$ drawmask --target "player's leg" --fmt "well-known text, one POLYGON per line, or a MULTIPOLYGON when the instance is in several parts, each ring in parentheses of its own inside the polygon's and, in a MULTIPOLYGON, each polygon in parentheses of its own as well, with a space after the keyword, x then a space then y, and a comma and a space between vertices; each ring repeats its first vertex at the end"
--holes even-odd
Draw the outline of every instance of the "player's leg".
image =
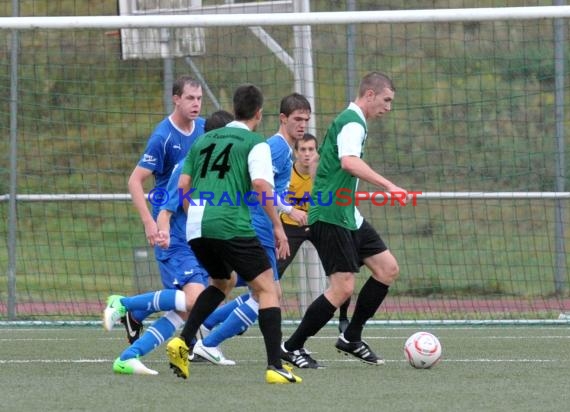
POLYGON ((307 309, 300 324, 288 340, 282 344, 282 358, 288 362, 303 368, 318 368, 322 366, 312 358, 304 346, 308 339, 322 329, 334 315, 336 310, 352 293, 354 286, 354 272, 358 270, 358 256, 355 248, 347 247, 352 244, 352 232, 338 226, 321 222, 317 222, 311 226, 311 239, 318 252, 326 274, 329 278, 329 285, 325 292, 314 300, 307 309))
MULTIPOLYGON (((218 327, 196 344, 195 352, 213 363, 223 365, 235 364, 236 363, 225 358, 218 347, 222 342, 232 337, 242 333, 255 323, 258 317, 258 312, 259 306, 255 298, 251 297, 237 307, 236 307, 218 327)), ((274 277, 277 273, 277 260, 274 246, 263 246, 266 254, 270 261, 274 277)))
POLYGON ((228 282, 228 280, 212 279, 212 283, 199 295, 194 306, 190 312, 179 337, 172 339, 167 346, 167 353, 169 357, 171 367, 176 375, 185 379, 189 376, 188 363, 188 357, 193 340, 197 333, 201 324, 216 307, 225 299, 225 295, 221 290, 225 288, 224 282, 228 282))
POLYGON ((282 338, 281 323, 281 310, 279 304, 279 300, 273 273, 269 268, 250 281, 249 284, 254 294, 259 297, 259 327, 263 336, 266 350, 267 359, 266 382, 271 384, 298 383, 302 382, 301 378, 292 373, 292 369, 283 365, 280 358, 280 343, 282 338))
POLYGON ((187 300, 183 309, 178 314, 174 311, 170 311, 162 317, 153 322, 141 337, 119 356, 122 361, 133 358, 136 358, 144 356, 169 339, 174 335, 175 330, 183 324, 187 309, 191 308, 197 296, 204 290, 205 286, 203 281, 204 277, 194 274, 193 276, 197 280, 186 283, 183 287, 184 291, 183 294, 187 300))
POLYGON ((238 307, 246 302, 250 298, 250 294, 251 293, 247 292, 218 307, 204 322, 202 326, 206 328, 209 331, 213 330, 215 327, 225 321, 232 312, 238 307))
POLYGON ((173 285, 172 280, 176 275, 177 267, 177 257, 172 257, 167 259, 161 259, 157 261, 162 283, 167 291, 161 291, 146 293, 128 298, 121 296, 115 295, 108 297, 107 306, 104 313, 104 326, 106 330, 111 330, 118 318, 125 328, 127 335, 127 339, 131 345, 140 337, 143 329, 143 321, 151 314, 161 311, 177 310, 177 306, 184 308, 184 295, 173 285))
POLYGON ((301 383, 301 378, 293 374, 290 370, 283 367, 280 357, 280 344, 282 336, 281 327, 281 310, 275 281, 276 277, 268 257, 257 236, 246 239, 242 238, 233 240, 227 243, 228 261, 235 270, 248 284, 253 295, 258 298, 259 308, 259 327, 264 339, 268 365, 265 373, 266 383, 301 383))
POLYGON ((349 322, 348 315, 348 309, 351 302, 351 297, 349 297, 339 308, 339 324, 338 326, 340 334, 344 332, 348 326, 349 322))
POLYGON ((317 369, 325 367, 312 357, 310 352, 304 347, 307 340, 312 336, 316 335, 333 317, 338 305, 342 304, 345 299, 346 291, 354 287, 354 274, 349 272, 339 272, 329 276, 329 286, 326 291, 311 303, 307 309, 298 327, 289 338, 282 346, 282 359, 300 368, 308 368, 317 369))
POLYGON ((205 347, 214 347, 218 346, 226 340, 232 337, 243 333, 251 326, 255 323, 258 317, 259 306, 257 302, 253 297, 249 297, 248 299, 233 310, 223 322, 206 337, 202 339, 205 347))
POLYGON ((179 285, 183 289, 182 294, 184 298, 182 304, 178 303, 176 309, 179 313, 172 310, 151 324, 142 336, 125 350, 115 361, 113 366, 114 372, 127 374, 145 373, 145 370, 139 371, 141 364, 139 358, 143 357, 174 335, 176 329, 182 325, 186 316, 186 312, 192 308, 198 295, 204 290, 208 280, 207 274, 191 253, 187 254, 183 253, 170 261, 171 277, 170 286, 179 285))
MULTIPOLYGON (((121 316, 120 320, 124 327, 127 333, 127 339, 130 344, 134 343, 140 336, 143 330, 143 321, 150 315, 158 311, 153 308, 149 309, 150 306, 146 306, 146 302, 144 299, 140 301, 142 307, 137 307, 127 308, 125 314, 121 316)), ((176 288, 172 287, 171 280, 173 275, 171 259, 157 259, 157 263, 162 283, 166 289, 171 289, 176 290, 176 288)), ((165 306, 164 311, 174 309, 170 307, 165 306)))
POLYGON ((154 375, 159 373, 148 368, 140 361, 139 357, 149 352, 174 334, 176 329, 183 324, 183 320, 175 311, 172 310, 152 323, 146 331, 113 362, 113 371, 117 373, 126 374, 147 374, 154 375))
POLYGON ((353 315, 344 335, 348 340, 353 341, 361 340, 362 331, 367 320, 371 318, 375 314, 387 295, 390 286, 396 278, 398 272, 396 260, 388 249, 378 254, 370 257, 365 260, 366 264, 372 272, 372 276, 365 282, 360 291, 357 298, 353 315))
POLYGON ((279 259, 277 262, 277 268, 278 278, 281 279, 284 273, 291 263, 297 254, 301 246, 309 237, 309 227, 301 227, 283 224, 284 229, 287 236, 290 249, 290 255, 284 259, 279 259))
MULTIPOLYGON (((198 297, 195 304, 190 313, 180 336, 188 345, 196 335, 200 326, 207 318, 220 304, 224 300, 226 296, 223 290, 227 290, 227 285, 230 281, 230 277, 231 271, 219 257, 215 258, 213 257, 215 249, 206 250, 200 249, 201 254, 198 254, 198 250, 194 243, 192 245, 197 255, 210 275, 211 283, 198 297), (205 255, 209 257, 204 258, 205 255), (217 259, 217 262, 213 262, 217 259)), ((202 242, 200 245, 209 243, 202 242)))
POLYGON ((224 341, 243 332, 257 320, 258 314, 258 303, 251 297, 232 311, 224 322, 223 322, 211 332, 201 339, 197 341, 194 347, 194 353, 216 365, 227 366, 235 365, 235 361, 226 358, 219 347, 224 341))
MULTIPOLYGON (((145 308, 138 310, 127 310, 126 314, 120 318, 120 321, 123 325, 126 331, 127 335, 127 339, 130 344, 134 343, 140 336, 144 328, 143 321, 154 312, 145 308)), ((156 260, 159 271, 163 280, 164 278, 161 267, 161 263, 160 260, 156 260)))
POLYGON ((368 222, 364 221, 357 233, 360 259, 372 272, 372 276, 367 280, 359 292, 352 318, 345 332, 341 334, 336 344, 338 350, 352 355, 367 363, 374 364, 381 364, 385 362, 374 354, 367 344, 362 339, 362 333, 365 323, 375 314, 387 295, 389 287, 398 277, 399 271, 397 262, 380 237, 368 222))
MULTIPOLYGON (((208 336, 215 327, 226 319, 233 310, 244 302, 250 297, 249 292, 248 292, 228 302, 219 306, 208 317, 199 328, 197 335, 192 340, 190 348, 192 352, 190 356, 190 361, 197 362, 207 361, 203 356, 194 356, 194 347, 197 341, 208 336)), ((231 282, 226 285, 227 289, 222 291, 227 296, 231 290, 235 287, 239 277, 233 272, 231 276, 231 282)), ((225 360, 224 362, 229 365, 234 363, 233 361, 225 360)), ((225 359, 219 348, 218 349, 221 358, 225 359)), ((244 281, 240 286, 247 286, 244 281)))
POLYGON ((185 295, 181 290, 164 289, 166 290, 155 291, 129 297, 125 297, 117 295, 113 295, 108 298, 107 306, 104 312, 104 327, 107 331, 111 330, 116 322, 129 311, 143 310, 146 308, 153 313, 163 311, 176 310, 185 311, 186 307, 185 295))
POLYGON ((214 239, 198 238, 190 241, 191 247, 198 260, 210 276, 211 284, 198 296, 179 337, 174 338, 167 343, 167 352, 171 369, 176 375, 185 379, 189 376, 188 356, 189 352, 189 346, 196 335, 200 326, 206 319, 226 297, 223 291, 228 290, 228 286, 231 282, 231 268, 224 259, 227 254, 224 245, 225 241, 214 239))

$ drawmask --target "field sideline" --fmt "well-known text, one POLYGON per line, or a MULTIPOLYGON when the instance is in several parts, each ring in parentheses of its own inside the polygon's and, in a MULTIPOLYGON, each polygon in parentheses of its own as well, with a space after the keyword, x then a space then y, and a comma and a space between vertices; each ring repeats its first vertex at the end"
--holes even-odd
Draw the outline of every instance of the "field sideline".
MULTIPOLYGON (((333 346, 336 338, 336 327, 327 327, 306 345, 327 368, 323 370, 296 370, 304 380, 300 385, 273 386, 265 384, 263 378, 265 364, 263 343, 257 326, 224 344, 225 355, 239 363, 233 367, 219 367, 207 364, 192 364, 190 378, 186 381, 175 377, 169 370, 163 346, 148 356, 144 362, 160 372, 158 376, 124 376, 112 374, 111 363, 126 345, 122 329, 107 333, 95 327, 27 328, 0 327, 0 400, 3 411, 41 410, 46 411, 155 411, 199 410, 224 411, 237 410, 260 411, 277 410, 302 411, 482 411, 567 411, 570 400, 568 382, 570 329, 566 326, 462 326, 421 328, 437 335, 443 344, 443 362, 431 370, 415 370, 405 362, 402 347, 407 337, 420 328, 373 326, 365 329, 365 339, 386 358, 386 366, 372 367, 338 354, 333 346)), ((284 330, 285 337, 293 331, 288 325, 284 330)))

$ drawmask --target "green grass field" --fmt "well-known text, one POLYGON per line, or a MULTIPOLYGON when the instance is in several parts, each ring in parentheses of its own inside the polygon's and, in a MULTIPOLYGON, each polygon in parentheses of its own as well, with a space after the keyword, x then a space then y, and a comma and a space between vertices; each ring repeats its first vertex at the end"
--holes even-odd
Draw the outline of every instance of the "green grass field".
MULTIPOLYGON (((4 411, 167 411, 190 410, 233 411, 237 410, 258 411, 456 411, 560 411, 568 409, 568 378, 570 329, 564 326, 544 327, 519 327, 430 328, 441 340, 443 347, 443 361, 432 370, 415 370, 405 362, 402 349, 404 341, 418 328, 368 327, 364 336, 374 349, 383 354, 387 361, 385 365, 378 367, 368 366, 338 354, 334 348, 336 328, 328 327, 306 345, 327 368, 323 370, 297 370, 304 380, 300 385, 272 386, 264 383, 263 374, 265 366, 263 344, 257 327, 223 344, 226 356, 237 361, 236 367, 219 367, 207 364, 194 364, 188 381, 177 378, 168 369, 164 347, 159 348, 144 361, 159 372, 159 376, 128 376, 114 375, 111 369, 112 361, 126 345, 122 329, 108 333, 94 327, 62 328, 0 328, 0 409, 4 411)), ((283 335, 288 336, 293 330, 285 326, 283 335)))

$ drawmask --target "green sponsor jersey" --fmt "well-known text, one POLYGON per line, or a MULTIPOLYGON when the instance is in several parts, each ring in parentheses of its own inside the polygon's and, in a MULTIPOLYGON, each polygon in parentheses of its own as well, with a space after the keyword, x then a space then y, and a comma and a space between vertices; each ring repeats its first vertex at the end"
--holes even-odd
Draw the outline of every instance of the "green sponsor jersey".
MULTIPOLYGON (((359 213, 356 209, 354 198, 358 183, 358 179, 342 169, 340 162, 337 142, 338 136, 343 127, 349 123, 356 122, 362 125, 366 134, 367 130, 366 122, 353 109, 346 109, 335 118, 326 132, 324 140, 319 150, 320 157, 311 197, 312 201, 309 207, 309 224, 320 221, 344 227, 351 230, 357 230, 361 222, 359 213)), ((362 146, 366 139, 362 139, 362 146)))
POLYGON ((261 135, 239 127, 224 127, 209 132, 196 140, 185 160, 182 173, 190 175, 192 180, 190 197, 192 201, 189 206, 186 233, 188 240, 199 237, 222 239, 230 239, 236 237, 254 237, 255 233, 251 223, 247 194, 252 191, 251 182, 248 166, 248 157, 254 146, 266 142, 261 135))

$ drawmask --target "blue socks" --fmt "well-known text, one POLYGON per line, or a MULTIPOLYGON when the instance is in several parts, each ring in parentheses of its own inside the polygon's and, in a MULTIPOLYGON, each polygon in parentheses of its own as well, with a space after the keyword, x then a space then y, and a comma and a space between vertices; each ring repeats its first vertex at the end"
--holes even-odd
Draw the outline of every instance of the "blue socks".
POLYGON ((131 346, 121 353, 120 358, 122 361, 140 356, 141 357, 149 353, 157 347, 173 336, 177 328, 182 326, 184 322, 180 316, 173 311, 170 311, 162 317, 153 322, 138 340, 134 342, 131 346))
MULTIPOLYGON (((254 324, 258 317, 259 308, 257 303, 251 296, 247 301, 241 304, 232 311, 227 318, 208 335, 203 341, 204 346, 209 347, 215 347, 219 345, 225 340, 245 331, 250 326, 254 324)), ((235 300, 242 298, 241 296, 235 300)), ((232 303, 231 301, 228 305, 232 303)))
MULTIPOLYGON (((120 360, 125 360, 146 355, 172 337, 178 328, 185 323, 173 310, 180 310, 181 305, 185 306, 185 296, 182 291, 170 290, 163 290, 130 297, 122 298, 121 302, 129 311, 149 314, 159 311, 170 310, 167 314, 153 322, 138 340, 120 354, 120 360)), ((244 331, 256 322, 258 315, 258 303, 246 293, 218 308, 206 319, 203 325, 209 329, 215 329, 202 341, 206 347, 214 347, 226 340, 244 331)))
POLYGON ((210 314, 203 324, 207 329, 211 330, 217 325, 225 321, 225 320, 230 314, 236 308, 242 304, 250 298, 250 293, 246 293, 219 307, 213 312, 210 314))
POLYGON ((152 313, 171 310, 186 311, 185 296, 183 291, 171 289, 162 290, 123 298, 122 297, 121 302, 137 321, 141 322, 152 313))

